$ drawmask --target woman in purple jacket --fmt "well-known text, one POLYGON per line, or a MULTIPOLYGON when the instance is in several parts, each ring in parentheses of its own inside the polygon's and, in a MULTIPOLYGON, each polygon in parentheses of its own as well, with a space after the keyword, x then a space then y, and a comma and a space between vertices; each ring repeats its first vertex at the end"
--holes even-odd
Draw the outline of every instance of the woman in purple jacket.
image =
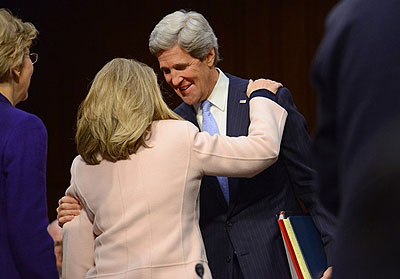
POLYGON ((38 55, 29 51, 32 41, 37 37, 37 30, 31 23, 23 22, 4 9, 0 9, 0 278, 58 278, 52 241, 46 229, 48 223, 46 201, 46 171, 47 131, 41 120, 37 117, 16 108, 16 104, 27 99, 30 81, 33 71, 33 64, 37 61, 38 55))

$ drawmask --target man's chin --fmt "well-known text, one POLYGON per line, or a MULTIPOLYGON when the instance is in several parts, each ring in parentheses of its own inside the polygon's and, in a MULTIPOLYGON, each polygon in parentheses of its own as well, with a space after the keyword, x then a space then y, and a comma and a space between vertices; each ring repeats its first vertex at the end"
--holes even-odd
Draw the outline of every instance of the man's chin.
POLYGON ((188 105, 192 106, 193 105, 198 103, 199 102, 195 102, 197 101, 189 97, 185 97, 181 96, 182 101, 188 105))

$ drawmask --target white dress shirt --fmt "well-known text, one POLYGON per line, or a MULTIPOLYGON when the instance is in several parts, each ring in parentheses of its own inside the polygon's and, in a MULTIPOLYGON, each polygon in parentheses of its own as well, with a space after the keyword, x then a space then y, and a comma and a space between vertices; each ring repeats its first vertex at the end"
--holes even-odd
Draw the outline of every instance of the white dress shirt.
MULTIPOLYGON (((208 98, 211 103, 210 111, 214 117, 216 121, 219 130, 219 134, 226 135, 227 110, 227 106, 229 83, 229 79, 218 67, 217 69, 219 73, 219 77, 215 85, 213 90, 208 98)), ((196 116, 201 132, 202 130, 202 113, 201 104, 195 104, 194 107, 196 111, 196 116)))

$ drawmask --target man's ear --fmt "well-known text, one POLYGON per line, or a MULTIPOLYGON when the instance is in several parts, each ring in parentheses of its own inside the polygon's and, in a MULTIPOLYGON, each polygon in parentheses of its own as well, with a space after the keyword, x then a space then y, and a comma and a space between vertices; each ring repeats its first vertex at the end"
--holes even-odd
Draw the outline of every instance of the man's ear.
POLYGON ((215 56, 215 50, 216 49, 212 48, 207 55, 206 58, 207 65, 210 67, 214 66, 215 56))

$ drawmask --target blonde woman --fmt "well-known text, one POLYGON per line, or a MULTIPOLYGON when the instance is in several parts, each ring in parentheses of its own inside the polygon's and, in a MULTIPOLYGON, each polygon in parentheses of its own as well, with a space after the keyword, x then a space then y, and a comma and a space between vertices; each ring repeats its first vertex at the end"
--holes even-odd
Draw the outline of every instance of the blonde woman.
POLYGON ((134 60, 114 59, 103 67, 96 76, 89 92, 79 109, 76 139, 78 154, 71 166, 71 184, 66 193, 78 199, 83 208, 81 214, 64 225, 64 241, 63 278, 174 278, 183 279, 198 278, 195 271, 195 265, 201 263, 204 268, 204 278, 211 278, 204 247, 199 227, 198 195, 202 175, 252 176, 276 162, 287 113, 283 108, 267 98, 269 93, 262 87, 276 91, 280 84, 262 79, 249 84, 248 94, 255 92, 250 96, 251 120, 248 137, 232 138, 200 132, 192 123, 184 121, 167 107, 162 98, 156 76, 151 68, 134 60))
POLYGON ((37 54, 30 53, 30 47, 38 32, 30 22, 23 22, 4 9, 0 9, 0 277, 17 279, 22 278, 58 278, 52 240, 46 230, 48 224, 46 194, 46 171, 47 131, 41 120, 33 115, 16 108, 16 104, 27 99, 30 80, 33 73, 33 65, 37 60, 37 54))

